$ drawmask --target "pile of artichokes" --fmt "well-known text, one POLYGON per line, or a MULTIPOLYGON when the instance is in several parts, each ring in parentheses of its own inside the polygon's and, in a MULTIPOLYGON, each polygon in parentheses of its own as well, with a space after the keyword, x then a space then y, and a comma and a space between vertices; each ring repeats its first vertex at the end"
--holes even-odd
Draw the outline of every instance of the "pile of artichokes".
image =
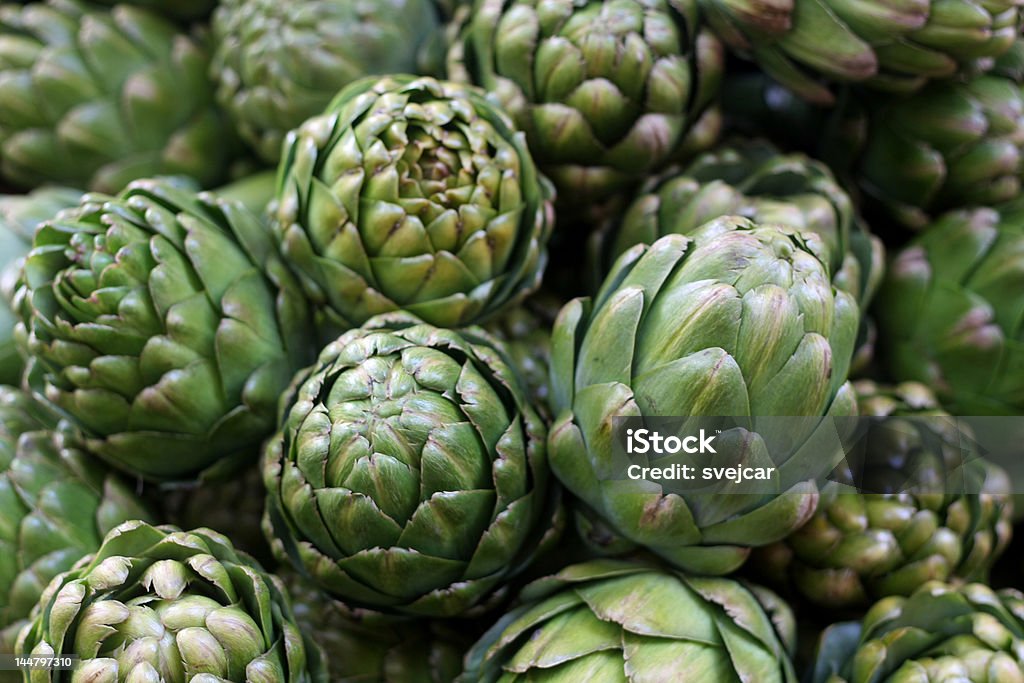
POLYGON ((35 0, 0 3, 0 683, 82 681, 189 683, 576 683, 1024 681, 1024 550, 1015 531, 1024 494, 1024 208, 1024 4, 1015 0, 763 0, 35 0))

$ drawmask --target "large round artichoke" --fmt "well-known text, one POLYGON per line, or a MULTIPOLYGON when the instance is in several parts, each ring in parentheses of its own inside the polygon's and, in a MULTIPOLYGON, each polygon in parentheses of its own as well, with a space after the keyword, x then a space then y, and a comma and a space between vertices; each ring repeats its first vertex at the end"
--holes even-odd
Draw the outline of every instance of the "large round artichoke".
POLYGON ((267 444, 264 479, 268 492, 265 528, 275 550, 326 591, 351 604, 397 613, 433 616, 458 616, 482 604, 535 555, 540 545, 551 537, 556 506, 545 453, 545 426, 526 399, 517 379, 495 342, 479 330, 449 331, 422 324, 404 313, 377 317, 364 327, 347 333, 325 349, 316 365, 299 376, 282 402, 284 428, 267 444))
POLYGON ((526 136, 542 170, 553 179, 563 200, 572 203, 604 198, 608 191, 623 188, 662 166, 714 143, 719 127, 719 113, 710 107, 716 95, 723 66, 722 46, 706 32, 700 32, 696 0, 483 0, 476 3, 449 52, 448 66, 450 78, 481 85, 508 109, 526 136))
POLYGON ((939 682, 1008 683, 1024 680, 1024 595, 1015 590, 996 591, 977 583, 953 586, 931 581, 909 597, 892 597, 881 600, 871 608, 861 622, 837 624, 826 630, 820 640, 816 662, 807 680, 811 683, 939 682))
POLYGON ((788 607, 770 591, 730 579, 692 577, 626 562, 603 561, 571 566, 555 575, 535 582, 522 591, 525 604, 504 617, 469 651, 464 683, 523 683, 540 679, 549 683, 576 683, 580 681, 690 681, 792 683, 798 680, 789 656, 795 642, 795 625, 788 607))
POLYGON ((817 233, 826 248, 825 260, 838 285, 860 300, 869 299, 882 275, 884 257, 881 242, 863 230, 856 218, 852 201, 824 164, 799 153, 783 154, 766 142, 738 140, 726 147, 703 154, 682 169, 676 169, 648 181, 620 218, 607 224, 593 235, 591 246, 596 267, 602 278, 625 251, 637 244, 649 244, 668 234, 688 234, 710 220, 729 215, 743 216, 760 223, 784 224, 796 229, 817 233))
POLYGON ((133 179, 160 174, 185 174, 196 178, 206 187, 221 181, 235 152, 232 130, 213 102, 213 87, 207 80, 208 59, 201 46, 170 22, 139 8, 122 5, 109 10, 91 7, 76 0, 50 0, 23 6, 8 4, 0 6, 0 35, 5 49, 0 49, 0 172, 12 182, 30 188, 49 181, 105 192, 119 192, 133 179))
POLYGON ((51 580, 83 558, 97 550, 105 534, 120 523, 135 519, 150 519, 151 515, 129 486, 79 447, 74 433, 64 423, 58 428, 56 418, 21 392, 0 386, 0 653, 12 653, 16 635, 51 580))
POLYGON ((17 316, 11 308, 24 257, 31 247, 35 229, 41 222, 53 218, 62 210, 78 204, 81 192, 63 188, 43 188, 26 195, 0 195, 0 384, 20 385, 24 363, 13 335, 17 316))
POLYGON ((74 655, 82 659, 75 671, 33 672, 42 681, 162 681, 166 683, 192 683, 220 681, 263 681, 279 683, 325 683, 318 648, 304 642, 279 579, 264 572, 256 562, 237 552, 226 537, 204 528, 186 533, 170 526, 153 527, 142 522, 128 522, 110 531, 97 552, 48 585, 29 626, 20 633, 16 651, 21 655, 51 656, 74 655))
POLYGON ((925 228, 936 212, 956 208, 990 205, 1017 197, 1021 191, 1021 179, 1024 174, 1024 39, 999 61, 994 72, 961 80, 938 82, 907 98, 864 98, 838 112, 839 122, 831 122, 824 153, 840 166, 852 161, 851 172, 862 190, 900 222, 912 228, 925 228), (855 158, 847 161, 845 147, 851 147, 855 158), (859 129, 863 134, 850 140, 848 132, 859 129))
MULTIPOLYGON (((780 540, 807 520, 815 509, 817 487, 810 479, 782 477, 783 472, 803 471, 799 465, 808 454, 799 452, 822 416, 854 415, 856 408, 846 377, 860 317, 852 296, 833 288, 815 235, 730 217, 711 222, 685 236, 670 235, 625 252, 594 299, 576 299, 564 307, 554 327, 552 361, 552 395, 556 418, 549 437, 549 457, 557 477, 613 531, 688 571, 726 574, 744 563, 750 548, 780 540), (735 496, 730 488, 697 493, 683 483, 627 479, 616 445, 622 418, 652 418, 679 416, 809 416, 788 427, 793 451, 772 447, 769 456, 779 469, 774 495, 765 488, 735 496)), ((754 459, 762 455, 762 446, 755 433, 734 445, 754 459)), ((672 456, 644 460, 632 453, 631 463, 654 467, 676 462, 672 456)), ((828 469, 829 453, 815 452, 816 466, 828 469)))
POLYGON ((935 391, 946 408, 957 415, 1018 415, 1024 413, 1024 288, 1024 201, 1019 200, 1001 207, 954 212, 944 215, 895 257, 878 297, 876 311, 882 357, 891 375, 897 379, 922 381, 935 391))
POLYGON ((865 480, 855 481, 850 462, 842 475, 823 489, 817 511, 808 523, 780 543, 756 551, 751 567, 778 584, 786 585, 814 603, 828 607, 860 606, 890 595, 909 595, 930 580, 986 580, 988 570, 1009 542, 1011 527, 1010 481, 1001 469, 980 459, 977 453, 964 448, 973 442, 970 434, 962 432, 925 386, 913 382, 885 388, 865 380, 856 384, 861 416, 875 418, 857 447, 864 457, 856 463, 865 480))
POLYGON ((903 93, 912 92, 930 79, 948 78, 965 66, 972 66, 978 59, 990 59, 1004 53, 1016 38, 1021 15, 1017 0, 918 0, 902 3, 891 0, 870 0, 854 3, 837 0, 769 0, 750 4, 737 0, 700 0, 706 19, 725 43, 755 60, 767 72, 806 99, 821 104, 831 104, 835 98, 823 79, 850 82, 864 82, 879 89, 903 93))
POLYGON ((276 228, 284 253, 300 276, 308 294, 343 331, 380 313, 405 310, 432 324, 454 327, 481 321, 538 286, 546 260, 545 246, 553 221, 549 186, 536 170, 523 138, 503 113, 473 89, 428 78, 396 77, 361 79, 340 93, 323 116, 313 118, 289 135, 279 174, 276 228))
POLYGON ((151 480, 182 480, 226 471, 242 460, 256 458, 258 445, 275 429, 277 400, 294 373, 310 360, 307 304, 276 253, 267 226, 240 205, 184 190, 164 181, 138 181, 117 197, 86 195, 80 207, 42 225, 26 262, 17 304, 24 320, 22 333, 35 365, 28 370, 32 386, 84 428, 87 448, 115 466, 151 480))
POLYGON ((229 111, 243 138, 267 161, 277 162, 286 133, 324 110, 341 88, 368 74, 418 73, 421 54, 439 29, 437 11, 430 0, 302 0, 284 3, 273 0, 226 0, 220 3, 213 19, 215 49, 211 73, 218 85, 217 100, 229 111))

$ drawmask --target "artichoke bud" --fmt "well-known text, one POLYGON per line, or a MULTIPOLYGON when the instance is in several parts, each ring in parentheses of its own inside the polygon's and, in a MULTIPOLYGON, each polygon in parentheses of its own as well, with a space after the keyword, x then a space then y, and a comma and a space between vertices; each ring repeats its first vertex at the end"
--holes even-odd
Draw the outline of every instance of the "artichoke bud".
POLYGON ((475 327, 456 332, 428 326, 403 313, 378 317, 327 346, 316 365, 300 375, 284 400, 284 428, 266 445, 264 479, 268 491, 265 527, 275 553, 293 564, 324 591, 351 604, 390 613, 426 616, 454 616, 482 610, 552 537, 558 511, 556 491, 550 482, 545 450, 545 425, 530 404, 498 341, 475 327))
POLYGON ((322 116, 314 117, 289 134, 278 178, 278 197, 272 209, 276 236, 287 258, 329 329, 347 330, 378 314, 403 310, 431 324, 454 327, 481 322, 537 288, 547 259, 546 245, 553 221, 550 184, 537 171, 524 140, 504 112, 473 88, 427 78, 393 77, 361 79, 338 94, 322 116))
POLYGON ((548 441, 552 467, 559 479, 615 532, 686 570, 726 574, 742 564, 753 547, 780 540, 808 520, 818 497, 813 468, 837 464, 842 452, 823 442, 822 419, 855 414, 856 408, 846 377, 859 321, 858 307, 850 295, 833 287, 821 243, 813 234, 730 216, 714 220, 683 235, 669 234, 650 245, 635 245, 620 256, 593 300, 575 300, 564 307, 554 328, 552 348, 552 394, 556 418, 548 441), (714 464, 771 464, 780 469, 775 489, 748 496, 705 493, 679 482, 635 480, 626 475, 614 434, 629 419, 675 418, 678 434, 700 417, 785 416, 793 423, 726 431, 719 439, 714 464))
POLYGON ((266 225, 243 205, 195 192, 172 180, 137 181, 117 197, 95 194, 83 196, 80 205, 40 225, 16 296, 22 321, 17 332, 32 355, 28 384, 82 428, 86 448, 116 467, 149 480, 174 481, 221 475, 253 457, 262 438, 274 428, 277 398, 296 371, 309 361, 311 344, 308 306, 297 283, 282 265, 266 225))

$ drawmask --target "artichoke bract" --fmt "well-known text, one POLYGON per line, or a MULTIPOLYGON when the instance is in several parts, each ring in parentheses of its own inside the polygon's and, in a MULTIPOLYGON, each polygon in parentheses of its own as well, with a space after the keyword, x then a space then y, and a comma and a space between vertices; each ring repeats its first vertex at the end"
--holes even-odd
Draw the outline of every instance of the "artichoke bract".
POLYGON ((0 35, 5 49, 0 50, 0 173, 19 186, 32 187, 49 182, 105 192, 120 192, 131 180, 160 174, 181 174, 194 177, 207 187, 223 181, 237 146, 225 116, 214 106, 213 87, 207 80, 208 57, 201 46, 172 23, 140 8, 123 5, 110 9, 93 7, 75 0, 52 0, 20 6, 9 4, 0 7, 0 35))
POLYGON ((910 382, 892 387, 879 386, 869 380, 855 383, 861 416, 876 418, 859 444, 865 457, 856 465, 870 480, 860 491, 849 467, 822 490, 819 506, 811 520, 780 543, 756 551, 751 565, 759 575, 791 588, 815 604, 830 607, 855 607, 892 595, 909 595, 931 580, 986 580, 989 569, 1009 542, 1012 527, 1009 477, 999 467, 963 450, 973 439, 941 407, 926 386, 910 382), (960 477, 965 485, 955 485, 960 477))
POLYGON ((696 681, 792 683, 798 680, 789 656, 795 644, 795 625, 789 608, 770 591, 732 579, 688 576, 642 565, 611 561, 596 561, 570 567, 526 587, 520 597, 526 603, 503 617, 468 653, 463 683, 514 683, 542 680, 552 683, 575 683, 579 681, 696 681))
POLYGON ((477 328, 457 332, 434 328, 402 313, 372 319, 365 327, 348 332, 326 348, 315 366, 299 375, 282 402, 283 427, 266 445, 264 479, 268 493, 265 529, 275 551, 328 593, 354 606, 419 616, 456 616, 480 608, 552 538, 559 510, 545 455, 545 425, 532 408, 497 343, 477 328))
POLYGON ((217 84, 217 100, 230 113, 244 140, 266 161, 277 162, 286 133, 310 117, 320 114, 343 86, 370 74, 419 73, 419 59, 439 27, 437 10, 429 0, 305 0, 283 3, 272 0, 227 0, 219 4, 212 25, 216 46, 210 71, 217 84))
POLYGON ((715 143, 721 120, 713 105, 724 64, 723 48, 708 32, 700 30, 696 0, 483 0, 474 5, 448 55, 449 78, 483 86, 509 110, 525 134, 543 171, 557 184, 561 200, 570 203, 606 198, 607 192, 623 189, 666 164, 715 143))
POLYGON ((79 191, 63 188, 43 188, 26 195, 0 195, 0 384, 13 385, 20 384, 24 364, 13 335, 17 317, 12 308, 14 294, 20 274, 24 255, 28 252, 31 246, 35 229, 42 222, 52 218, 65 208, 76 205, 81 195, 79 191))
POLYGON ((302 639, 281 581, 263 570, 257 563, 234 549, 228 538, 207 529, 184 531, 168 526, 155 527, 141 522, 127 522, 111 530, 95 554, 85 558, 70 571, 59 576, 47 588, 29 625, 20 633, 16 651, 21 655, 51 656, 74 655, 82 658, 75 671, 33 672, 33 680, 50 681, 93 680, 118 681, 158 680, 173 683, 208 681, 271 681, 285 683, 325 682, 319 650, 302 639))
POLYGON ((151 513, 126 483, 81 449, 73 432, 66 424, 58 424, 56 417, 23 393, 7 387, 0 387, 0 551, 0 654, 13 652, 15 637, 51 580, 83 558, 97 550, 105 534, 119 524, 133 519, 151 519, 151 513))
POLYGON ((823 105, 836 101, 827 81, 861 82, 878 89, 900 93, 914 92, 930 79, 946 79, 965 67, 972 68, 978 60, 990 60, 1006 52, 1017 36, 1020 14, 1019 3, 1014 0, 918 0, 906 3, 879 0, 851 3, 838 0, 771 0, 755 5, 732 0, 700 0, 704 18, 725 43, 756 61, 760 67, 805 99, 823 105))
MULTIPOLYGON (((744 562, 751 548, 780 540, 806 521, 814 511, 818 490, 813 478, 782 479, 783 471, 802 472, 800 449, 813 432, 792 433, 793 450, 771 453, 781 476, 773 479, 775 487, 733 496, 728 488, 708 494, 682 487, 666 489, 666 482, 628 479, 617 449, 617 425, 624 419, 705 416, 807 416, 796 422, 811 429, 825 417, 855 415, 855 399, 846 378, 859 322, 858 308, 851 295, 833 288, 815 235, 729 216, 711 222, 685 236, 673 234, 629 250, 618 261, 595 298, 573 300, 562 309, 553 331, 552 400, 556 418, 549 435, 549 459, 557 478, 615 532, 687 571, 715 574, 733 571, 744 562)), ((752 455, 760 452, 754 437, 752 455)), ((824 466, 825 453, 816 456, 824 466)))
POLYGON ((897 379, 921 381, 933 389, 947 410, 958 415, 1018 415, 1024 413, 1024 299, 1019 295, 1024 289, 1024 201, 1018 200, 1000 207, 952 212, 943 216, 895 256, 875 306, 881 354, 888 372, 897 379))
POLYGON ((851 173, 865 194, 903 224, 916 230, 927 226, 938 212, 965 207, 984 206, 1014 199, 1020 194, 1024 165, 1024 41, 1017 41, 991 72, 961 80, 937 82, 908 98, 866 98, 846 110, 837 114, 850 120, 831 124, 843 139, 855 126, 862 134, 853 138, 853 159, 846 159, 843 147, 852 144, 849 139, 834 140, 832 135, 826 136, 826 141, 840 147, 837 152, 826 147, 825 153, 835 165, 852 163, 851 173))
POLYGON ((275 429, 277 400, 295 372, 312 359, 308 304, 275 250, 267 225, 241 205, 179 188, 169 181, 137 181, 119 196, 86 195, 79 207, 41 225, 26 261, 16 304, 24 322, 18 328, 32 357, 27 379, 36 391, 83 427, 87 448, 119 469, 152 481, 177 481, 221 474, 258 457, 258 445, 275 429))
POLYGON ((429 78, 397 76, 359 80, 340 93, 324 115, 311 119, 289 135, 279 171, 275 226, 282 248, 310 297, 342 332, 378 314, 402 309, 434 325, 455 327, 479 322, 538 287, 546 261, 546 244, 553 222, 550 184, 537 172, 521 132, 516 131, 505 114, 474 89, 429 78))
POLYGON ((930 582, 908 597, 892 597, 881 600, 869 610, 862 621, 836 624, 822 633, 813 667, 807 679, 810 683, 872 683, 879 681, 966 681, 982 683, 1008 683, 1024 679, 1024 595, 1013 589, 997 591, 978 583, 956 586, 930 582))
POLYGON ((799 153, 783 154, 768 143, 757 140, 737 140, 724 147, 701 155, 683 168, 670 171, 647 182, 620 218, 609 222, 593 234, 590 246, 596 269, 603 278, 618 257, 636 244, 649 244, 668 234, 687 234, 709 221, 722 216, 737 215, 762 223, 783 224, 799 230, 817 233, 826 249, 826 262, 839 285, 861 300, 869 299, 881 278, 884 254, 880 241, 865 231, 857 219, 851 199, 824 164, 799 153))

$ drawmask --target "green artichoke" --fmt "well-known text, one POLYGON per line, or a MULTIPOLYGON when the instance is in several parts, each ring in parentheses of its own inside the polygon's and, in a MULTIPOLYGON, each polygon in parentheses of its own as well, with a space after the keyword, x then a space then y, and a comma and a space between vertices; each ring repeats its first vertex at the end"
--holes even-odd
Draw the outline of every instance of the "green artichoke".
POLYGON ((964 67, 972 67, 977 60, 990 60, 1007 51, 1017 36, 1020 14, 1017 0, 916 0, 904 4, 890 0, 870 0, 854 3, 832 0, 769 0, 753 4, 738 0, 700 0, 705 18, 724 42, 757 62, 760 67, 805 99, 821 104, 832 104, 836 98, 822 79, 847 82, 863 82, 878 89, 901 93, 913 92, 930 79, 948 78, 964 67))
POLYGON ((922 381, 934 390, 946 408, 957 415, 1024 415, 1024 298, 1020 294, 1024 289, 1024 199, 998 207, 954 212, 944 215, 895 257, 875 305, 881 354, 890 374, 897 379, 922 381))
POLYGON ((859 464, 872 480, 866 493, 841 485, 854 483, 848 468, 843 483, 838 480, 824 489, 816 512, 809 522, 780 543, 756 551, 751 565, 761 575, 788 586, 815 604, 830 607, 860 606, 890 595, 909 595, 930 580, 986 580, 988 570, 1009 542, 1012 524, 1009 479, 1001 469, 961 450, 972 441, 941 408, 929 388, 914 382, 885 388, 865 380, 856 384, 861 415, 882 419, 873 422, 863 439, 864 461, 859 464), (970 488, 950 486, 949 475, 955 472, 970 482, 970 488))
POLYGON ((268 492, 265 528, 274 550, 331 595, 353 605, 395 613, 425 616, 456 616, 482 606, 551 539, 558 510, 545 454, 545 425, 532 408, 497 343, 478 328, 455 332, 424 325, 405 313, 381 316, 339 338, 322 352, 318 364, 298 376, 282 402, 283 428, 266 446, 264 481, 268 492))
MULTIPOLYGON (((686 237, 673 234, 625 252, 594 299, 574 299, 561 311, 553 333, 552 400, 556 416, 548 444, 551 467, 562 483, 613 531, 687 571, 710 574, 731 572, 744 562, 751 548, 781 540, 813 514, 818 492, 813 480, 783 478, 783 473, 800 471, 807 454, 799 451, 813 432, 792 433, 793 451, 776 450, 769 455, 779 469, 775 493, 749 491, 749 495, 731 495, 727 488, 708 494, 664 482, 629 480, 621 467, 614 434, 621 418, 712 416, 808 416, 801 424, 813 429, 822 416, 855 415, 855 399, 846 378, 860 317, 853 297, 832 287, 818 236, 775 226, 760 226, 742 218, 726 217, 706 224, 686 237)), ((755 432, 746 447, 753 458, 763 453, 755 432)), ((815 453, 818 468, 827 466, 827 453, 815 453)))
POLYGON ((82 659, 75 671, 33 671, 32 681, 162 681, 168 683, 228 681, 258 681, 294 683, 325 682, 317 647, 304 643, 281 582, 243 554, 237 552, 227 538, 207 529, 185 532, 169 526, 156 527, 138 521, 121 524, 107 535, 96 554, 83 560, 48 586, 30 623, 20 634, 16 651, 22 655, 50 656, 77 655, 82 659))
POLYGON ((476 644, 466 657, 465 683, 517 683, 542 680, 551 683, 643 681, 659 682, 690 681, 789 683, 798 680, 789 656, 795 640, 795 625, 789 608, 770 591, 731 579, 693 577, 626 562, 600 561, 571 566, 554 576, 536 581, 522 592, 523 605, 506 615, 476 644))
POLYGON ((135 519, 150 519, 150 513, 125 482, 106 471, 102 464, 80 448, 73 432, 64 424, 58 426, 56 418, 21 392, 0 386, 0 654, 13 652, 15 637, 49 582, 61 572, 68 570, 83 557, 96 551, 106 533, 122 522, 135 519))
POLYGON ((710 220, 727 215, 743 216, 760 223, 784 224, 799 230, 817 233, 827 250, 827 263, 838 284, 860 300, 870 297, 881 278, 884 253, 880 241, 864 231, 857 221, 852 201, 824 164, 798 153, 782 154, 766 141, 741 141, 702 155, 682 169, 677 169, 649 180, 618 220, 611 221, 593 235, 590 247, 602 278, 621 255, 636 244, 650 244, 667 234, 688 234, 710 220))
POLYGON ((439 620, 400 619, 362 610, 354 610, 326 596, 309 583, 294 575, 284 575, 286 585, 293 602, 296 621, 303 633, 309 633, 326 653, 329 678, 333 683, 453 683, 462 671, 462 658, 473 641, 467 637, 464 623, 457 630, 439 620))
POLYGON ((824 136, 827 146, 824 153, 835 164, 843 167, 852 162, 851 173, 865 194, 900 222, 914 229, 925 228, 936 212, 963 207, 986 206, 1018 197, 1024 172, 1024 39, 997 63, 995 71, 968 79, 933 83, 909 98, 861 98, 835 115, 847 121, 829 122, 833 132, 824 136), (860 129, 862 137, 850 139, 849 131, 860 129), (851 152, 857 156, 844 159, 851 152))
POLYGON ((1013 683, 1024 679, 1024 595, 1013 589, 997 591, 978 583, 956 586, 930 582, 908 597, 892 597, 881 600, 871 608, 861 622, 836 624, 822 634, 809 683, 935 682, 1013 683))
POLYGON ((448 54, 449 78, 483 86, 512 113, 542 168, 556 184, 562 199, 572 204, 605 198, 610 191, 623 189, 661 167, 715 143, 721 119, 713 105, 724 63, 722 45, 699 27, 697 0, 482 0, 476 3, 448 54))
POLYGON ((210 72, 217 83, 217 100, 230 113, 243 139, 264 159, 274 163, 280 158, 285 134, 324 110, 341 88, 368 74, 420 73, 420 58, 439 28, 437 11, 430 0, 305 0, 283 3, 272 0, 223 0, 214 15, 213 32, 216 46, 210 72))
POLYGON ((0 384, 15 385, 20 384, 24 364, 14 339, 13 332, 17 316, 11 307, 24 256, 31 246, 35 229, 39 223, 52 218, 61 210, 76 205, 81 195, 78 191, 62 188, 42 188, 28 195, 0 195, 0 384))
POLYGON ((323 116, 313 118, 289 135, 279 172, 275 226, 282 248, 310 297, 325 313, 327 321, 346 331, 381 313, 404 310, 431 324, 453 327, 479 322, 538 287, 546 260, 545 246, 553 221, 549 183, 538 174, 523 139, 503 113, 473 89, 428 78, 396 77, 361 79, 341 92, 323 116))
POLYGON ((50 182, 106 192, 119 192, 133 179, 160 174, 182 174, 196 177, 205 187, 221 182, 236 151, 232 130, 213 102, 214 89, 207 79, 208 59, 201 46, 169 22, 140 8, 121 5, 112 9, 98 8, 73 0, 52 0, 24 5, 0 4, 0 172, 11 182, 27 188, 50 182))
POLYGON ((39 393, 82 426, 87 448, 119 469, 155 481, 177 481, 225 473, 244 462, 257 460, 259 443, 275 429, 277 400, 295 372, 311 360, 308 308, 299 288, 275 252, 268 227, 242 205, 183 190, 169 181, 137 181, 119 196, 87 195, 79 207, 41 225, 26 263, 16 303, 24 322, 18 331, 33 357, 28 380, 39 393))

